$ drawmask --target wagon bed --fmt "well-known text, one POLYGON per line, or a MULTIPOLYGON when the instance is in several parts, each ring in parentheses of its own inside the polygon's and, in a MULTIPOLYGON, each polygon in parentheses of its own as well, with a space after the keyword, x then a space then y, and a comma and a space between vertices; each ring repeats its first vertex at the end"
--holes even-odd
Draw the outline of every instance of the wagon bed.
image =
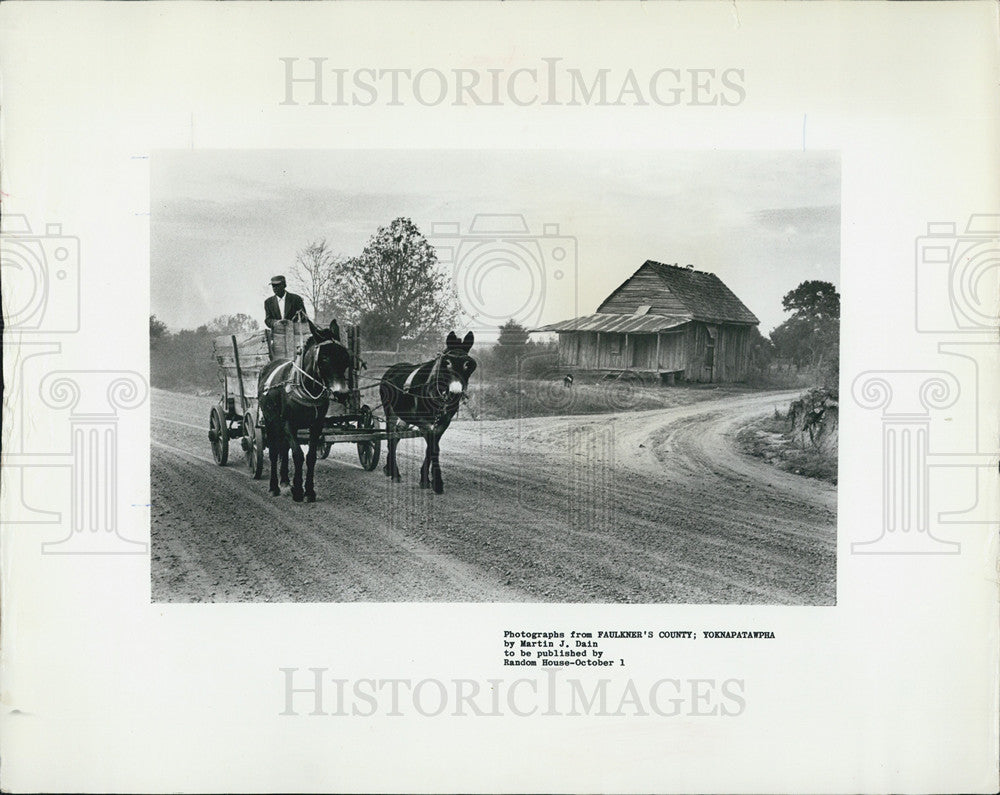
MULTIPOLYGON (((261 371, 270 361, 295 359, 311 332, 308 324, 277 320, 272 329, 240 334, 219 336, 213 339, 213 356, 217 363, 222 390, 220 400, 210 411, 208 434, 216 464, 223 466, 228 462, 230 441, 239 439, 241 451, 252 475, 256 480, 262 476, 265 446, 263 424, 258 401, 258 379, 261 371)), ((382 422, 362 400, 362 389, 359 384, 364 363, 360 354, 360 335, 357 326, 348 326, 347 330, 347 346, 352 363, 348 371, 348 395, 345 404, 331 400, 325 420, 319 458, 326 459, 334 443, 356 443, 361 466, 368 471, 374 470, 380 458, 382 440, 420 437, 419 430, 382 427, 382 422)), ((299 442, 308 443, 307 431, 300 431, 299 442)))

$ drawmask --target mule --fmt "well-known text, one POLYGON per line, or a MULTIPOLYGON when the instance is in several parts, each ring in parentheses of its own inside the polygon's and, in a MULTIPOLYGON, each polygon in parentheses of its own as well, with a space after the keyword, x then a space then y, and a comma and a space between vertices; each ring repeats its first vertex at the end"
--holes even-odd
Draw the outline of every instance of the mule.
POLYGON ((440 439, 452 420, 467 390, 469 379, 476 368, 476 362, 468 355, 474 341, 474 334, 470 331, 462 341, 452 330, 447 337, 445 349, 434 359, 418 365, 407 363, 393 364, 387 369, 380 382, 380 396, 389 432, 387 461, 383 472, 394 481, 401 481, 401 476, 397 464, 396 450, 399 440, 391 437, 394 426, 405 424, 421 430, 426 443, 426 453, 421 469, 420 488, 432 487, 435 493, 443 494, 443 482, 439 463, 440 439))
POLYGON ((294 464, 294 473, 291 484, 293 501, 315 502, 316 496, 314 486, 314 470, 325 418, 331 398, 343 402, 348 394, 347 372, 350 365, 350 355, 345 347, 333 339, 331 334, 309 322, 311 334, 297 360, 278 360, 270 362, 260 373, 258 384, 258 398, 270 460, 270 493, 276 497, 280 494, 278 467, 280 461, 282 484, 288 484, 288 455, 290 450, 294 464), (304 428, 309 430, 308 453, 304 456, 297 437, 298 431, 304 428), (304 457, 306 467, 304 489, 302 467, 304 457))

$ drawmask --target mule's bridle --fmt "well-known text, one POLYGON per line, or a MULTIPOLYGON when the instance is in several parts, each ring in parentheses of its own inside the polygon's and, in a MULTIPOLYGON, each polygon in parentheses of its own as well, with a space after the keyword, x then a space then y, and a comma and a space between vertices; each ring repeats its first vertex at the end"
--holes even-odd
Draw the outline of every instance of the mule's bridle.
POLYGON ((293 360, 291 363, 292 370, 312 381, 320 386, 319 392, 315 395, 310 392, 300 378, 297 385, 311 400, 318 401, 322 399, 329 391, 329 387, 320 380, 311 375, 299 366, 293 360))
POLYGON ((438 354, 433 363, 426 382, 411 393, 416 397, 422 397, 430 402, 438 410, 434 416, 435 426, 444 417, 449 414, 450 408, 449 404, 453 402, 456 412, 465 393, 465 383, 463 383, 463 389, 461 393, 455 394, 450 393, 447 387, 443 388, 439 386, 441 367, 441 362, 449 352, 445 350, 438 354), (417 390, 426 388, 426 393, 421 396, 417 390))

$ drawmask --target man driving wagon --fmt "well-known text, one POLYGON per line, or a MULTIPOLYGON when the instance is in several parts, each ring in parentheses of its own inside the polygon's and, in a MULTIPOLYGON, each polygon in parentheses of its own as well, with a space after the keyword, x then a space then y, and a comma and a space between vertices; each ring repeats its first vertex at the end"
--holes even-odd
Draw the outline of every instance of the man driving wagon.
MULTIPOLYGON (((273 331, 276 322, 284 320, 298 322, 309 322, 303 299, 298 295, 287 291, 287 282, 284 275, 277 275, 271 278, 270 283, 274 294, 265 300, 264 306, 265 312, 265 326, 273 331)), ((331 319, 328 329, 323 331, 332 340, 339 342, 340 338, 339 326, 336 319, 331 319)))

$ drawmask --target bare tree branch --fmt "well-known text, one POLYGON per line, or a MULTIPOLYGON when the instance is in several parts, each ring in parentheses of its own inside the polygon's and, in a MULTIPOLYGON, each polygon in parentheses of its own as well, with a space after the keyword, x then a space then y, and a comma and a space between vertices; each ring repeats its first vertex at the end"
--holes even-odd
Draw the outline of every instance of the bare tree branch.
POLYGON ((341 269, 347 258, 334 253, 324 238, 312 242, 297 253, 295 262, 291 270, 291 281, 293 286, 300 291, 304 299, 308 302, 312 317, 316 318, 321 313, 331 309, 330 300, 333 285, 339 280, 341 269))

